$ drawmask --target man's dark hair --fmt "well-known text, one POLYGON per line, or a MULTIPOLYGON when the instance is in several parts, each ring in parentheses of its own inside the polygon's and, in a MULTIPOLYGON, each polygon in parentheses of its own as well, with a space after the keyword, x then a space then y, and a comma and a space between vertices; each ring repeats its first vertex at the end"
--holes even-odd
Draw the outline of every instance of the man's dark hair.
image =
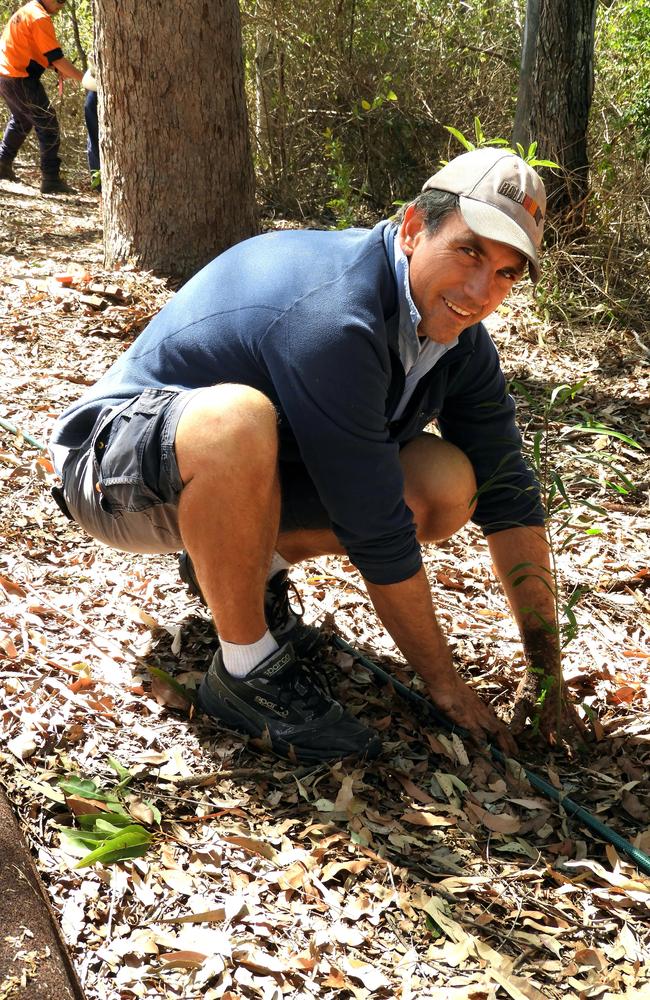
POLYGON ((432 189, 421 193, 411 202, 400 207, 394 218, 395 222, 399 226, 403 220, 406 210, 410 204, 423 215, 426 230, 429 237, 437 230, 444 219, 459 207, 459 197, 455 194, 436 189, 432 189))

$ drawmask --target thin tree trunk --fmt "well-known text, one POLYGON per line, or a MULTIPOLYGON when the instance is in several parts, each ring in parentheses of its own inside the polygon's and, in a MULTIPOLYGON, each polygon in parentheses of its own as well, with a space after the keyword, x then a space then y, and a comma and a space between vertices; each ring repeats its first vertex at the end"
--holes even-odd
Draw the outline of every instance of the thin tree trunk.
POLYGON ((526 147, 534 138, 539 143, 538 154, 557 161, 563 169, 560 176, 554 175, 548 180, 549 210, 568 219, 575 228, 580 226, 589 186, 589 163, 587 147, 587 128, 593 90, 593 53, 597 0, 528 0, 517 109, 513 139, 526 147))
POLYGON ((256 28, 255 37, 255 131, 258 154, 261 163, 268 166, 274 183, 277 183, 277 174, 275 158, 274 98, 274 87, 276 68, 276 40, 275 31, 270 29, 267 23, 256 28))
POLYGON ((518 92, 513 137, 514 143, 519 143, 527 149, 533 138, 531 134, 531 122, 533 98, 532 87, 533 74, 535 69, 537 40, 539 28, 539 8, 540 0, 528 0, 527 4, 518 92))
POLYGON ((107 265, 131 259, 141 267, 170 276, 187 278, 217 254, 256 231, 253 176, 244 89, 239 12, 236 0, 208 4, 194 0, 161 4, 152 0, 95 0, 95 35, 99 90, 99 109, 105 224, 105 255, 107 265))
POLYGON ((88 67, 87 56, 82 44, 80 34, 75 0, 71 0, 70 12, 74 38, 75 42, 75 46, 80 61, 85 71, 88 67))

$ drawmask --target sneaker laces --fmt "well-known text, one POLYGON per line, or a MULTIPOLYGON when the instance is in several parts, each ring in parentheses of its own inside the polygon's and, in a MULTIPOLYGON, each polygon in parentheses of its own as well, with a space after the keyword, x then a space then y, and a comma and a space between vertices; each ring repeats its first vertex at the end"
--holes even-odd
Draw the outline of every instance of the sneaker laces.
POLYGON ((297 698, 304 704, 307 709, 322 714, 330 705, 334 698, 333 692, 328 678, 309 660, 296 658, 291 666, 287 668, 283 676, 283 684, 279 696, 279 700, 283 707, 291 705, 297 698))
POLYGON ((285 570, 280 572, 267 583, 265 603, 265 614, 271 631, 290 639, 296 647, 301 646, 301 655, 310 657, 330 644, 331 638, 329 629, 306 624, 303 619, 305 609, 300 592, 285 570), (296 598, 293 607, 289 596, 296 598))
POLYGON ((292 619, 298 624, 304 613, 304 607, 301 596, 295 585, 286 572, 277 587, 268 587, 274 597, 269 610, 269 625, 271 629, 282 629, 289 625, 292 619), (293 610, 290 601, 290 592, 296 598, 299 610, 297 615, 293 610))

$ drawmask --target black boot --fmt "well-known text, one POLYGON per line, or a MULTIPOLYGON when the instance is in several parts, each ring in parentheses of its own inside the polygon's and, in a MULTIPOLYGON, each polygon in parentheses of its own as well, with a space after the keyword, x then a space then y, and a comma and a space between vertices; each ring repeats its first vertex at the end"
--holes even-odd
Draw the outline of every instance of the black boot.
POLYGON ((72 194, 76 193, 75 189, 70 186, 60 175, 43 175, 40 188, 41 193, 46 194, 72 194))
POLYGON ((18 183, 19 179, 13 168, 13 161, 8 159, 0 159, 0 180, 6 180, 18 183))

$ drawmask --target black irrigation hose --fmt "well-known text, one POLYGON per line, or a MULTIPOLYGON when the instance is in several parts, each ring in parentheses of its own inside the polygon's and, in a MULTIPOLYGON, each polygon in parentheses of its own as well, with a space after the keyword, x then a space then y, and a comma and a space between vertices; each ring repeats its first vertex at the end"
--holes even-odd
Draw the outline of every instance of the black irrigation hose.
MULTIPOLYGON (((574 816, 587 827, 632 859, 641 871, 650 876, 650 856, 634 846, 552 785, 523 766, 522 769, 532 786, 560 805, 569 814, 574 816)), ((448 718, 438 711, 430 701, 397 680, 339 637, 334 637, 334 645, 351 655, 368 670, 386 683, 390 684, 402 697, 426 709, 432 718, 443 728, 449 731, 456 731, 462 736, 467 736, 466 731, 452 723, 448 718)), ((0 418, 0 427, 23 438, 25 442, 43 451, 46 450, 46 446, 28 433, 22 431, 5 419, 0 418)), ((491 744, 489 748, 493 757, 500 762, 505 764, 507 756, 491 744)))
MULTIPOLYGON (((565 812, 575 817, 583 824, 630 858, 644 874, 650 875, 650 856, 634 846, 571 799, 564 793, 522 765, 522 770, 532 786, 560 805, 565 812)), ((392 686, 396 692, 410 702, 426 709, 429 714, 440 726, 448 731, 454 731, 463 736, 469 735, 462 727, 456 726, 427 699, 399 681, 339 637, 334 637, 333 643, 338 648, 354 657, 359 663, 378 678, 392 686)), ((489 748, 493 757, 500 762, 505 764, 507 760, 506 754, 490 744, 489 748)))

